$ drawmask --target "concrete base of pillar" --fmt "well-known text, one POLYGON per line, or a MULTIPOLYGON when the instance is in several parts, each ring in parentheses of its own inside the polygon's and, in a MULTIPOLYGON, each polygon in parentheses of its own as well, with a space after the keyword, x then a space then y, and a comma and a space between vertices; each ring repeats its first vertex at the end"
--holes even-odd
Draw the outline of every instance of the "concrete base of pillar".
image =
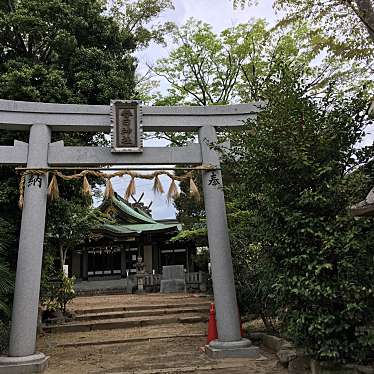
POLYGON ((0 356, 0 374, 21 374, 38 373, 42 373, 48 366, 48 361, 49 357, 44 355, 43 353, 38 353, 28 356, 18 357, 0 356))
POLYGON ((215 340, 206 345, 206 353, 209 357, 217 359, 218 358, 259 358, 260 356, 259 348, 252 345, 251 341, 247 339, 240 339, 242 340, 231 342, 222 342, 218 340, 215 340))

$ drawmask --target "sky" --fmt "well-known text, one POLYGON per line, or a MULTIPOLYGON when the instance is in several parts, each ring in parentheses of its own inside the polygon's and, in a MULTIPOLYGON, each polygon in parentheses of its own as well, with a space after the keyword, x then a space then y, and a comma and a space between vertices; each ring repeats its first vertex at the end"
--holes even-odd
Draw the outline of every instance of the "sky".
MULTIPOLYGON (((183 25, 189 17, 193 17, 208 23, 212 25, 213 29, 216 33, 220 33, 223 29, 247 22, 253 18, 264 18, 272 25, 275 21, 276 17, 272 7, 273 0, 264 0, 260 1, 260 5, 243 9, 239 9, 233 10, 232 0, 174 0, 174 5, 175 9, 163 13, 159 18, 162 21, 173 21, 179 26, 183 25)), ((136 197, 139 198, 142 193, 145 193, 143 200, 147 205, 152 201, 152 214, 155 219, 164 219, 175 218, 175 209, 173 205, 168 203, 165 195, 161 195, 155 196, 152 191, 153 181, 136 179, 136 184, 137 190, 136 197)), ((145 72, 145 65, 153 65, 159 59, 167 56, 173 46, 169 43, 166 47, 155 44, 151 44, 148 48, 137 53, 137 57, 139 61, 139 73, 145 72)), ((129 178, 116 178, 112 179, 114 190, 123 196, 125 190, 129 182, 129 178)), ((145 140, 144 146, 164 146, 167 144, 161 141, 156 144, 154 140, 153 141, 145 140)), ((170 178, 162 176, 160 179, 166 192, 169 186, 170 178)), ((165 82, 161 82, 160 91, 166 91, 167 87, 165 82)))
MULTIPOLYGON (((276 16, 272 7, 273 0, 261 0, 259 5, 237 9, 233 9, 232 0, 174 0, 174 5, 175 9, 164 12, 158 19, 166 22, 169 21, 175 22, 178 26, 182 25, 191 17, 204 21, 212 25, 214 32, 219 33, 226 28, 232 27, 238 24, 247 22, 252 18, 265 18, 269 23, 273 24, 276 18, 276 16)), ((141 65, 146 62, 149 64, 155 63, 157 59, 167 56, 169 51, 173 48, 171 44, 166 47, 160 45, 152 44, 149 48, 137 54, 141 65)))

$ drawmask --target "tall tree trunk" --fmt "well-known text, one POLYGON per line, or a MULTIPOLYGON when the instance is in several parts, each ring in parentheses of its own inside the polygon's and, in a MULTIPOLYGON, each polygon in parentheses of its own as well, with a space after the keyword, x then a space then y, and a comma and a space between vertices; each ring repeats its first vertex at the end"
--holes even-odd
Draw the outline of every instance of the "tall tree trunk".
POLYGON ((60 260, 61 269, 63 272, 63 267, 65 264, 67 251, 64 247, 62 243, 59 244, 60 260))
POLYGON ((365 26, 369 34, 369 36, 373 43, 374 43, 374 10, 372 0, 355 0, 355 2, 358 8, 358 10, 357 14, 361 21, 365 26))

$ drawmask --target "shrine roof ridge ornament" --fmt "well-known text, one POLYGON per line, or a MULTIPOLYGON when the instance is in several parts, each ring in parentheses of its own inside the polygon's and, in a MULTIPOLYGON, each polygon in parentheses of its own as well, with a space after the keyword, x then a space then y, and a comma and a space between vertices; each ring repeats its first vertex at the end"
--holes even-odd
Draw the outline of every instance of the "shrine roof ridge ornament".
MULTIPOLYGON (((96 132, 102 131, 109 133, 111 129, 111 114, 110 105, 62 104, 4 100, 0 100, 0 129, 15 130, 27 130, 32 124, 45 124, 51 127, 53 131, 73 131, 96 132)), ((203 126, 208 125, 219 127, 240 127, 247 118, 254 118, 264 107, 264 102, 256 102, 248 104, 201 106, 141 106, 142 112, 142 127, 145 132, 158 131, 194 131, 203 126)))

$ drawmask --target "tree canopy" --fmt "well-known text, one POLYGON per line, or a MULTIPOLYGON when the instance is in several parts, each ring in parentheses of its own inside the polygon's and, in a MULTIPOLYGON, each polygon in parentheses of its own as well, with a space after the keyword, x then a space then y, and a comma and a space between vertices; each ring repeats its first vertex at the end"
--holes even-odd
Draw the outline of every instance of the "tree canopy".
POLYGON ((134 75, 136 63, 133 53, 137 47, 147 45, 154 37, 161 38, 162 27, 149 30, 144 25, 170 5, 169 1, 156 2, 151 0, 141 0, 131 4, 116 2, 116 7, 107 10, 103 1, 99 0, 84 1, 78 0, 73 2, 65 0, 42 1, 38 0, 18 1, 13 0, 0 2, 0 97, 8 99, 34 101, 99 104, 108 103, 112 98, 134 97, 134 75), (124 8, 128 11, 124 14, 119 10, 124 8))
MULTIPOLYGON (((273 3, 274 8, 279 12, 280 20, 277 27, 286 27, 293 24, 302 23, 306 23, 310 29, 310 33, 314 38, 314 45, 321 50, 330 50, 335 56, 339 56, 345 59, 350 59, 357 60, 366 64, 368 68, 372 70, 372 60, 374 44, 374 4, 372 0, 325 0, 321 1, 315 0, 308 1, 290 0, 275 0, 273 3)), ((256 5, 256 2, 252 0, 234 0, 234 6, 256 5)))
POLYGON ((371 85, 370 72, 366 66, 356 61, 338 59, 331 53, 323 53, 321 46, 320 33, 313 32, 312 26, 302 21, 287 28, 272 28, 262 19, 252 21, 225 29, 218 35, 214 33, 210 25, 191 18, 181 27, 175 26, 172 34, 174 46, 168 57, 159 60, 151 68, 155 74, 169 83, 168 93, 154 102, 158 105, 188 104, 195 105, 211 105, 253 101, 265 99, 263 92, 266 83, 277 71, 277 62, 282 61, 300 73, 308 85, 308 89, 316 94, 322 94, 331 82, 340 88, 342 93, 358 89, 364 85, 371 85))

